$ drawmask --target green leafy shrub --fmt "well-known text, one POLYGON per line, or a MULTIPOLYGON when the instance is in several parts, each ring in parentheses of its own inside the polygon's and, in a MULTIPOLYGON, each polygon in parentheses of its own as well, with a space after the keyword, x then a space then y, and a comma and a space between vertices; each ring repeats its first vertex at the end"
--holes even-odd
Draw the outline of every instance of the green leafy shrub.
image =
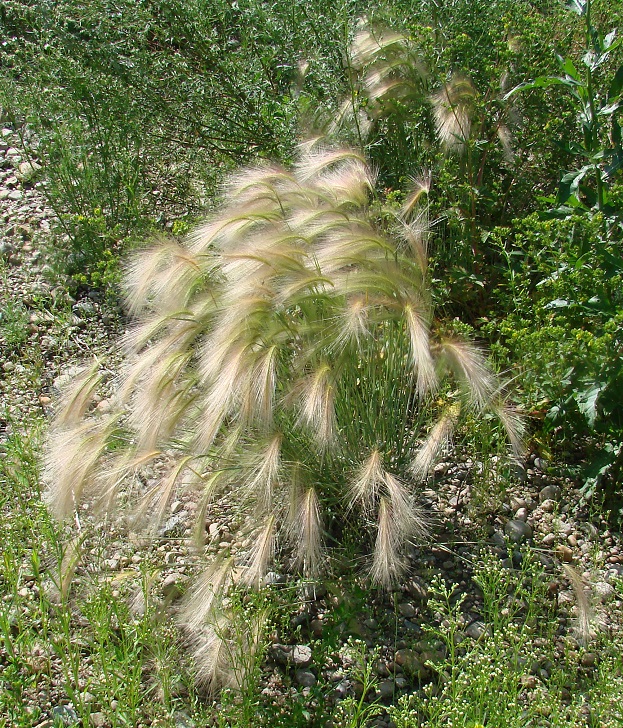
POLYGON ((581 132, 581 136, 565 145, 569 153, 578 159, 580 167, 563 175, 560 181, 557 201, 563 214, 573 208, 585 211, 593 207, 599 211, 612 210, 607 189, 623 165, 623 149, 621 145, 621 128, 617 117, 620 108, 623 85, 623 64, 613 71, 612 78, 607 80, 599 77, 604 68, 608 68, 621 42, 614 29, 604 37, 592 22, 592 0, 569 0, 568 7, 584 19, 585 37, 585 53, 583 57, 581 70, 577 69, 571 57, 557 56, 562 76, 542 76, 530 82, 522 84, 507 94, 507 98, 517 92, 535 88, 558 87, 565 89, 573 99, 581 132), (593 185, 587 184, 587 180, 593 180, 593 185))
POLYGON ((435 272, 444 292, 441 298, 461 318, 475 319, 484 311, 484 290, 495 256, 487 241, 489 229, 533 208, 535 188, 549 194, 557 183, 556 170, 564 154, 552 146, 548 126, 552 111, 571 126, 568 101, 559 95, 546 108, 534 98, 513 98, 506 92, 534 68, 551 68, 554 53, 555 25, 565 14, 542 15, 505 2, 468 7, 460 2, 452 4, 452 13, 433 7, 433 19, 416 17, 409 25, 409 31, 383 30, 371 23, 357 27, 349 59, 350 92, 329 128, 365 151, 379 168, 379 181, 392 199, 403 200, 413 187, 413 170, 417 170, 416 185, 431 187, 429 215, 440 228, 434 260, 435 272), (543 25, 552 31, 549 44, 543 42, 543 25), (550 162, 550 175, 542 162, 550 162))
POLYGON ((47 180, 46 194, 69 239, 56 259, 67 264, 67 273, 88 276, 104 250, 117 250, 115 244, 203 208, 228 170, 260 155, 287 156, 294 143, 297 105, 289 89, 296 82, 298 57, 303 48, 317 47, 324 57, 309 76, 317 95, 335 92, 343 20, 340 7, 306 4, 303 12, 291 13, 291 8, 276 2, 268 9, 259 3, 129 2, 110 3, 105 0, 90 3, 11 0, 3 4, 0 18, 3 52, 0 68, 0 95, 4 114, 19 128, 24 120, 35 134, 23 144, 44 163, 47 180))
MULTIPOLYGON (((294 147, 300 109, 330 106, 346 89, 345 68, 350 76, 351 102, 369 104, 369 96, 359 94, 358 68, 345 54, 352 20, 363 11, 388 27, 408 23, 408 32, 402 34, 412 49, 410 62, 430 70, 419 96, 387 95, 377 101, 376 127, 365 152, 379 168, 381 184, 406 193, 413 170, 431 169, 440 183, 433 202, 434 211, 447 213, 448 254, 437 256, 438 266, 458 259, 469 276, 475 273, 470 249, 478 243, 477 226, 511 218, 526 209, 535 187, 549 191, 543 163, 554 172, 558 153, 548 144, 551 127, 565 118, 563 101, 553 98, 548 108, 526 97, 520 122, 523 145, 516 145, 512 165, 496 140, 497 122, 506 114, 501 99, 505 86, 549 71, 553 54, 546 27, 553 37, 566 31, 553 0, 538 5, 502 0, 492 3, 411 4, 396 0, 379 8, 355 2, 328 4, 322 0, 297 4, 244 2, 120 2, 112 9, 106 0, 90 3, 8 0, 0 14, 0 30, 4 39, 0 83, 3 110, 18 126, 24 119, 36 133, 29 147, 46 165, 48 199, 60 217, 68 214, 69 256, 59 255, 59 262, 81 260, 83 276, 102 249, 102 237, 93 237, 89 219, 101 209, 110 241, 124 241, 203 209, 226 173, 237 165, 262 156, 288 158, 294 147), (464 157, 440 154, 430 110, 419 101, 461 75, 470 78, 475 91, 473 132, 464 157), (304 92, 299 81, 302 66, 306 67, 304 92)), ((455 292, 458 300, 469 286, 455 292)))
MULTIPOLYGON (((513 229, 497 230, 494 236, 506 256, 504 275, 497 289, 500 309, 509 312, 502 318, 494 314, 484 330, 498 340, 494 350, 501 355, 506 366, 521 362, 519 378, 530 408, 544 418, 542 428, 546 436, 555 436, 557 445, 588 459, 585 471, 587 493, 591 494, 602 478, 611 497, 618 482, 623 438, 623 411, 621 407, 623 382, 620 354, 623 343, 621 286, 623 266, 620 250, 621 222, 598 215, 591 217, 577 214, 566 219, 543 220, 536 215, 517 221, 513 229)), ((617 502, 611 498, 610 507, 617 502)))

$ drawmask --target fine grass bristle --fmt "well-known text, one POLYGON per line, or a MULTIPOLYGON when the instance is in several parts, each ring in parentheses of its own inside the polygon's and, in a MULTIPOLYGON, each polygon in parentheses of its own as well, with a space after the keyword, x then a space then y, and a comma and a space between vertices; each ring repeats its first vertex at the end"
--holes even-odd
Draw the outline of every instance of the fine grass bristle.
POLYGON ((54 421, 58 427, 71 427, 81 423, 88 409, 93 403, 93 398, 103 378, 97 360, 91 367, 86 368, 78 374, 73 384, 64 392, 54 421))
POLYGON ((194 583, 192 588, 187 594, 179 614, 179 622, 186 627, 191 634, 199 631, 218 615, 223 599, 227 596, 227 591, 233 582, 233 575, 234 561, 233 557, 218 559, 202 573, 194 583))
POLYGON ((88 419, 79 425, 69 428, 60 428, 53 431, 48 439, 44 476, 49 485, 44 499, 58 517, 65 518, 81 503, 85 493, 91 489, 96 479, 97 472, 102 466, 101 459, 105 454, 110 438, 116 427, 117 419, 114 415, 94 420, 88 419))
POLYGON ((335 384, 333 378, 333 373, 329 364, 324 363, 305 379, 301 386, 300 405, 300 416, 299 421, 311 431, 321 451, 325 451, 334 443, 336 428, 334 403, 335 393, 335 384))
POLYGON ((441 343, 443 354, 446 362, 464 388, 470 402, 478 408, 482 409, 491 404, 496 387, 496 380, 481 351, 472 343, 464 340, 452 339, 444 339, 441 343))
POLYGON ((376 505, 385 474, 382 461, 382 455, 378 449, 374 449, 356 473, 349 486, 348 506, 351 510, 356 504, 363 506, 366 511, 371 511, 376 505))
POLYGON ((270 511, 274 504, 274 495, 281 471, 281 455, 282 433, 275 433, 262 449, 252 456, 249 463, 245 467, 246 479, 243 485, 247 492, 250 499, 254 503, 257 510, 261 513, 270 511))
POLYGON ((387 498, 381 497, 378 510, 378 517, 377 534, 370 574, 372 582, 388 590, 395 584, 405 571, 406 563, 401 551, 400 532, 396 525, 393 509, 387 498))
MULTIPOLYGON (((110 416, 103 419, 89 409, 98 381, 96 370, 87 374, 68 400, 49 442, 49 499, 63 516, 92 495, 103 513, 124 503, 153 534, 157 532, 179 488, 191 486, 199 491, 194 534, 197 547, 204 547, 207 512, 217 496, 230 500, 255 542, 243 560, 218 562, 190 593, 182 616, 191 629, 202 626, 231 586, 234 565, 240 572, 239 585, 258 589, 277 553, 311 578, 324 568, 323 513, 339 523, 379 519, 371 577, 386 588, 398 579, 405 565, 404 544, 427 535, 426 519, 416 506, 416 492, 449 442, 461 408, 452 399, 436 424, 433 393, 446 391, 442 382, 447 376, 462 389, 461 404, 497 413, 516 453, 521 441, 520 424, 509 406, 501 402, 500 389, 481 352, 467 340, 438 337, 428 263, 428 175, 416 180, 401 212, 379 216, 375 173, 361 151, 317 137, 300 145, 291 168, 261 163, 237 173, 223 189, 223 203, 210 220, 181 243, 165 239, 137 255, 126 271, 127 302, 136 319, 124 339, 128 356, 110 416), (140 463, 162 455, 170 467, 144 487, 140 477, 140 463)), ((381 108, 417 85, 417 74, 407 39, 390 34, 360 37, 359 59, 364 62, 370 103, 381 108)), ((223 646, 214 641, 200 649, 204 673, 220 672, 223 646)))
POLYGON ((589 598, 587 594, 587 586, 584 579, 572 565, 563 562, 562 569, 572 587, 576 599, 577 613, 577 617, 574 623, 574 629, 578 642, 585 647, 586 647, 595 636, 593 612, 589 598))
POLYGON ((460 405, 451 405, 442 415, 430 430, 426 438, 420 447, 411 465, 410 469, 417 482, 424 482, 429 476, 436 461, 448 446, 460 413, 460 405))
POLYGON ((245 563, 246 568, 240 580, 242 584, 257 589, 261 586, 268 567, 272 560, 275 548, 275 536, 276 516, 273 514, 266 519, 264 526, 254 533, 252 538, 254 542, 253 546, 249 553, 245 563))
POLYGON ((441 142, 447 151, 453 151, 462 152, 471 134, 472 115, 477 96, 476 89, 470 79, 460 75, 454 75, 449 81, 440 88, 438 92, 431 97, 431 101, 438 135, 441 142))
POLYGON ((322 523, 318 494, 314 488, 308 488, 298 500, 294 510, 294 516, 290 531, 292 540, 296 547, 295 552, 297 565, 307 577, 317 577, 322 571, 323 554, 322 523))

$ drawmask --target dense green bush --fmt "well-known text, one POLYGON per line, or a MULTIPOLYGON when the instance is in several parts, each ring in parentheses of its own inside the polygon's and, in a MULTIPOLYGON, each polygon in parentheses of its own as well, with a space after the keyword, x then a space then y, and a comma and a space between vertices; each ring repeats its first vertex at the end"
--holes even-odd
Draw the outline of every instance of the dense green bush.
POLYGON ((540 428, 549 443, 586 461, 584 472, 588 493, 605 477, 609 489, 618 482, 623 438, 623 370, 621 362, 623 347, 623 258, 620 251, 622 232, 620 220, 595 216, 577 215, 562 219, 542 219, 536 214, 515 222, 513 228, 497 229, 492 237, 504 254, 503 273, 495 298, 498 309, 482 329, 498 342, 494 348, 504 365, 515 370, 520 362, 518 381, 529 406, 542 421, 540 428))
MULTIPOLYGON (((200 2, 101 0, 91 3, 10 0, 0 8, 0 31, 4 39, 0 78, 3 109, 18 122, 26 118, 38 139, 31 149, 46 162, 48 198, 61 218, 68 242, 59 259, 70 274, 79 274, 93 284, 91 271, 100 264, 103 252, 122 248, 126 239, 206 208, 226 171, 259 156, 288 158, 296 140, 297 118, 303 108, 329 107, 350 84, 358 104, 356 70, 346 51, 355 17, 364 10, 377 23, 404 28, 419 62, 428 69, 423 96, 436 92, 456 74, 469 76, 474 88, 473 121, 466 156, 441 154, 430 112, 419 98, 396 99, 389 114, 381 114, 366 147, 386 187, 405 193, 413 170, 431 170, 437 183, 432 199, 433 213, 444 211, 448 254, 437 258, 440 267, 449 259, 466 271, 466 279, 484 272, 473 263, 472 250, 479 248, 479 230, 525 212, 535 187, 549 193, 555 184, 560 151, 550 144, 551 132, 566 120, 565 101, 552 97, 547 109, 527 97, 509 130, 505 151, 496 140, 500 120, 512 110, 500 100, 506 86, 552 70, 556 39, 565 29, 558 3, 551 0, 538 5, 501 0, 491 3, 452 2, 416 4, 399 0, 370 6, 355 1, 332 4, 317 0, 312 3, 200 2), (301 62, 306 61, 302 94, 301 62), (510 137, 521 134, 521 144, 510 137)), ((469 283, 455 291, 457 300, 469 293, 469 283)))
POLYGON ((68 236, 70 250, 63 249, 60 259, 67 272, 89 276, 106 250, 119 251, 124 240, 206 207, 225 171, 240 163, 264 155, 287 157, 293 143, 297 107, 290 89, 297 80, 299 59, 305 47, 317 47, 322 57, 309 77, 316 96, 334 94, 345 22, 341 6, 302 5, 295 14, 289 5, 276 3, 268 9, 259 3, 113 2, 102 0, 85 5, 74 1, 25 3, 14 0, 3 4, 0 14, 0 33, 4 39, 0 79, 3 110, 18 123, 25 119, 36 136, 29 149, 44 161, 48 178, 47 195, 68 236))

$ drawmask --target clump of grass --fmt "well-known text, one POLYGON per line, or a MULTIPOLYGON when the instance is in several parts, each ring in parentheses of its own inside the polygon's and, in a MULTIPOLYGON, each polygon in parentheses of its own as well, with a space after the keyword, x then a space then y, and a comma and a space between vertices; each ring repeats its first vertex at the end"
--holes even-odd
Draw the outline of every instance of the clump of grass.
POLYGON ((17 351, 25 344, 28 339, 29 331, 28 332, 29 318, 27 310, 20 301, 4 300, 0 300, 0 340, 6 352, 13 352, 17 351))
MULTIPOLYGON (((126 304, 135 321, 122 341, 128 357, 113 410, 101 416, 89 406, 99 382, 97 368, 87 371, 68 394, 51 432, 47 456, 48 501, 61 518, 87 499, 108 514, 122 503, 135 502, 135 519, 157 534, 179 489, 195 489, 198 499, 196 536, 202 546, 207 510, 222 496, 238 506, 241 529, 251 547, 208 571, 190 596, 185 620, 196 628, 208 620, 220 625, 221 601, 230 583, 257 589, 275 559, 313 579, 330 564, 330 550, 354 532, 373 552, 368 571, 373 582, 388 589, 406 572, 406 544, 428 537, 428 522, 418 505, 418 492, 468 413, 492 412, 518 454, 521 425, 505 402, 501 387, 478 347, 435 319, 428 261, 427 195, 431 180, 422 177, 391 224, 381 224, 371 203, 375 195, 375 172, 362 152, 317 136, 301 143, 291 168, 266 163, 241 170, 225 185, 221 210, 181 242, 164 238, 134 256, 126 268, 126 304), (163 457, 171 463, 165 475, 148 489, 132 486, 142 466, 163 457)), ((362 61, 373 36, 357 37, 362 61)), ((218 656, 207 661, 207 675, 220 673, 218 656)), ((383 63, 387 63, 389 47, 402 42, 397 38, 383 43, 383 63)))
MULTIPOLYGON (((465 411, 506 410, 497 383, 482 354, 471 342, 447 335, 434 319, 423 238, 409 226, 414 207, 397 221, 397 233, 378 228, 367 205, 374 186, 374 175, 359 151, 329 146, 317 139, 301 146, 295 167, 259 166, 238 173, 228 184, 224 209, 187 238, 185 245, 167 239, 136 255, 126 275, 128 307, 137 319, 123 341, 129 356, 114 409, 102 417, 89 412, 89 401, 98 384, 98 373, 90 369, 74 386, 58 416, 50 438, 47 460, 49 502, 62 517, 87 498, 109 511, 139 466, 166 454, 174 464, 155 486, 136 495, 137 512, 153 532, 157 532, 179 487, 194 488, 198 491, 198 535, 202 538, 205 513, 217 497, 226 494, 249 516, 242 523, 254 546, 238 559, 239 582, 258 587, 275 556, 286 558, 312 578, 326 562, 325 552, 346 525, 375 537, 370 573, 374 582, 389 588, 405 571, 404 545, 427 534, 426 516, 417 507, 417 486, 425 481, 465 411)), ((223 585, 215 585, 210 571, 206 577, 215 595, 223 585)), ((519 441, 515 428, 509 427, 513 444, 519 441)))
MULTIPOLYGON (((128 306, 138 319, 125 338, 129 362, 119 390, 118 408, 104 417, 84 416, 98 376, 91 370, 76 385, 58 416, 49 451, 50 502, 64 516, 86 496, 113 504, 125 476, 166 451, 174 453, 175 463, 158 486, 141 495, 139 509, 156 531, 178 486, 196 484, 202 492, 202 513, 218 494, 228 491, 254 513, 255 548, 246 565, 249 583, 258 583, 278 542, 288 542, 309 576, 317 571, 326 505, 377 522, 378 542, 374 571, 377 581, 388 586, 401 571, 396 565, 401 545, 427 530, 415 506, 413 484, 424 482, 466 407, 481 410, 501 407, 497 384, 481 352, 469 341, 447 336, 435 325, 421 239, 391 235, 375 226, 366 204, 375 180, 364 158, 353 149, 327 147, 318 140, 302 147, 294 169, 265 166, 248 169, 230 180, 224 210, 189 237, 186 246, 167 240, 137 255, 127 270, 128 306), (449 392, 442 383, 448 377, 458 388, 449 392), (123 443, 118 436, 123 427, 130 437, 123 443)), ((400 230, 410 225, 403 217, 400 230)))

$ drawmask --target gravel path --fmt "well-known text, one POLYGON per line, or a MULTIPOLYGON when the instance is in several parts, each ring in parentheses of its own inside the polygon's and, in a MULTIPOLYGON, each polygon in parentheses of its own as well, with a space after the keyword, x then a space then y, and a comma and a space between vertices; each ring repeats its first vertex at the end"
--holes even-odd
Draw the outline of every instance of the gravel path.
MULTIPOLYGON (((589 520, 573 482, 555 476, 540 458, 531 457, 515 487, 489 502, 477 502, 473 462, 438 464, 433 484, 422 496, 438 525, 435 545, 412 549, 410 577, 394 595, 374 594, 365 613, 355 614, 342 625, 343 641, 354 635, 380 651, 375 667, 379 698, 388 701, 411 688, 414 673, 421 685, 432 677, 424 662, 434 657, 435 645, 424 639, 423 624, 427 618, 428 581, 435 572, 466 592, 462 618, 464 639, 479 639, 487 628, 483 623, 481 596, 471 579, 472 564, 484 547, 500 558, 507 569, 517 567, 524 544, 532 544, 551 579, 550 590, 558 609, 560 650, 568 649, 563 642, 570 632, 577 607, 572 588, 559 565, 571 563, 591 587, 592 596, 603 630, 619 630, 623 612, 610 582, 623 574, 623 549, 620 534, 611 533, 603 522, 589 520), (509 542, 517 544, 518 549, 509 553, 509 542), (476 522, 486 521, 485 532, 476 522)), ((50 244, 55 214, 46 206, 37 169, 20 157, 12 130, 0 130, 0 296, 0 445, 15 428, 25 429, 51 412, 55 390, 83 359, 112 352, 119 324, 96 294, 86 294, 77 301, 52 279, 43 251, 45 243, 50 244)), ((98 569, 108 578, 132 568, 138 573, 145 559, 159 566, 155 593, 163 604, 178 598, 196 567, 196 557, 186 544, 196 506, 192 494, 182 494, 173 504, 160 538, 148 542, 130 538, 112 527, 98 569)), ((339 594, 339 586, 319 587, 312 597, 303 600, 291 623, 301 643, 287 645, 288 635, 277 635, 263 670, 264 690, 274 695, 287 690, 283 675, 294 665, 294 679, 300 691, 308 691, 320 677, 333 686, 335 702, 357 691, 357 685, 349 676, 348 658, 337 659, 318 668, 313 664, 307 642, 322 636, 329 616, 346 593, 339 594)), ((225 547, 234 553, 244 545, 236 540, 233 517, 225 502, 210 512, 206 548, 209 554, 225 547)), ((283 577, 272 571, 270 580, 279 584, 283 577)), ((376 718, 378 726, 388 726, 388 717, 376 718)), ((50 709, 58 695, 47 700, 50 709)))

